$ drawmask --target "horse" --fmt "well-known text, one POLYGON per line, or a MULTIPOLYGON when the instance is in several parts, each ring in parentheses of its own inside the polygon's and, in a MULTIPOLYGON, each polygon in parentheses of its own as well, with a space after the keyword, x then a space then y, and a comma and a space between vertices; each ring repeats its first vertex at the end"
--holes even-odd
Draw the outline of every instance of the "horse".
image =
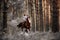
POLYGON ((17 27, 22 29, 23 32, 23 28, 27 29, 24 31, 28 33, 28 29, 30 32, 30 23, 27 17, 26 21, 22 22, 17 25, 17 27))

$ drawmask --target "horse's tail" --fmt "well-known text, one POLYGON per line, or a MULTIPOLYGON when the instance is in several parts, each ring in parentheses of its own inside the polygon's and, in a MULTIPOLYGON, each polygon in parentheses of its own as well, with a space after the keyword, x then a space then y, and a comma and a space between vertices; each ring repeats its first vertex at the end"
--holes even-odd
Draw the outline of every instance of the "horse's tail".
POLYGON ((17 27, 19 26, 18 24, 17 27))
POLYGON ((23 25, 21 23, 16 26, 19 28, 23 25))

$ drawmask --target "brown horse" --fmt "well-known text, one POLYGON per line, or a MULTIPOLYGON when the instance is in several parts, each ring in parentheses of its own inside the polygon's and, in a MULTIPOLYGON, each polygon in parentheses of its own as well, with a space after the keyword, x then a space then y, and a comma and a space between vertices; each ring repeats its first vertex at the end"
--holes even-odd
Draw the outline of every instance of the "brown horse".
POLYGON ((30 32, 30 23, 27 17, 26 21, 23 22, 18 24, 17 27, 20 28, 20 26, 23 32, 23 28, 26 28, 25 32, 28 32, 29 29, 30 32))

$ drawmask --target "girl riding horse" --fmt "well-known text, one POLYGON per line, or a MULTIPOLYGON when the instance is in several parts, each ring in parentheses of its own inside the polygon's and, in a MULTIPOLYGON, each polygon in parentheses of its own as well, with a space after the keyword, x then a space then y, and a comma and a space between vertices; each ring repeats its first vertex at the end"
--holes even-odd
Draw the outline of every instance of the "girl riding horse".
POLYGON ((28 32, 29 29, 30 32, 30 23, 27 17, 26 21, 23 22, 18 24, 17 27, 20 28, 20 26, 23 32, 23 28, 26 28, 25 32, 28 32))

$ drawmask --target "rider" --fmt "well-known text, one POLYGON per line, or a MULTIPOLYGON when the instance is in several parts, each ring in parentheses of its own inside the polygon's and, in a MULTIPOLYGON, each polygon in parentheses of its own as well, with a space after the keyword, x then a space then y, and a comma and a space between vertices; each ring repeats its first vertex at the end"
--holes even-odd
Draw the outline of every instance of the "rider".
POLYGON ((27 14, 26 16, 24 13, 23 20, 24 21, 26 21, 27 18, 29 18, 27 14))

